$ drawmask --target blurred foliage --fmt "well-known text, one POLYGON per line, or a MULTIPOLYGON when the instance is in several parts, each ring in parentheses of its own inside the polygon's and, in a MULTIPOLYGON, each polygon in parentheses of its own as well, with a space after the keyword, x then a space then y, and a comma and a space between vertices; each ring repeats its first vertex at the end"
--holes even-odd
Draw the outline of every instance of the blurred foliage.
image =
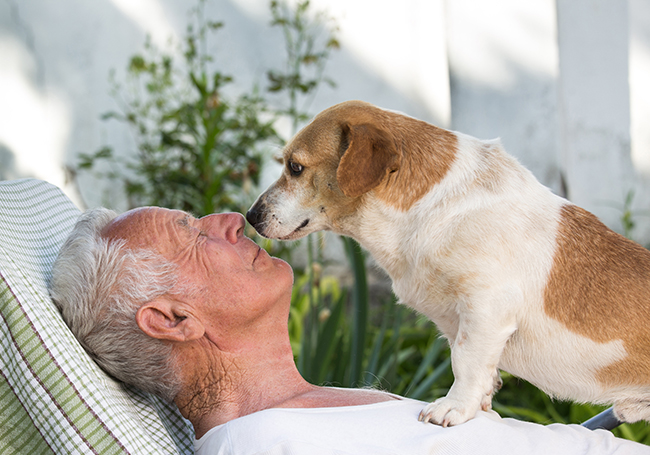
POLYGON ((619 220, 622 228, 621 234, 628 238, 633 240, 633 232, 637 224, 636 218, 640 216, 645 217, 650 216, 650 210, 641 210, 632 208, 635 195, 635 190, 629 190, 626 194, 623 203, 620 203, 612 201, 603 201, 603 205, 615 209, 620 212, 619 220))
MULTIPOLYGON (((291 7, 280 1, 271 1, 272 26, 280 28, 284 37, 286 60, 283 69, 268 70, 267 95, 281 99, 279 107, 271 108, 263 94, 255 89, 232 100, 224 97, 223 88, 233 81, 232 77, 212 68, 212 57, 207 53, 209 37, 223 27, 223 23, 207 20, 204 14, 206 0, 198 0, 198 5, 191 10, 192 23, 187 28, 180 62, 146 42, 143 55, 133 55, 128 64, 126 86, 112 78, 112 94, 120 107, 119 111, 107 113, 103 118, 116 120, 128 125, 133 132, 137 148, 134 158, 126 161, 108 145, 90 154, 82 154, 73 173, 94 171, 123 185, 131 207, 142 205, 157 205, 189 211, 198 216, 225 210, 245 211, 256 194, 265 148, 284 143, 274 129, 275 120, 282 117, 290 119, 292 135, 310 116, 308 108, 321 84, 335 86, 323 71, 332 51, 339 48, 335 23, 323 13, 312 13, 309 0, 304 0, 291 7), (99 162, 111 163, 110 171, 96 171, 99 162)), ((395 302, 391 293, 371 303, 368 286, 365 254, 354 240, 341 237, 353 276, 352 287, 346 287, 334 276, 323 276, 323 261, 318 247, 322 238, 320 233, 309 237, 307 244, 308 265, 303 269, 294 266, 295 280, 289 324, 290 335, 297 366, 306 379, 313 383, 349 387, 374 387, 416 399, 432 401, 446 394, 453 381, 448 345, 431 322, 395 302)), ((603 407, 554 401, 534 386, 503 372, 504 385, 493 401, 494 409, 504 416, 540 423, 580 423, 597 414, 603 407)), ((650 445, 650 429, 646 423, 619 426, 613 434, 650 445)), ((289 260, 295 245, 256 238, 273 254, 289 260)), ((630 194, 624 203, 622 220, 627 234, 634 228, 630 194)))
POLYGON ((131 57, 127 69, 127 86, 112 79, 112 94, 121 110, 105 113, 103 119, 114 119, 128 125, 133 133, 137 149, 134 159, 116 155, 112 147, 106 146, 92 154, 81 154, 77 170, 91 170, 98 161, 111 161, 112 170, 103 174, 124 186, 129 206, 156 205, 188 211, 198 216, 225 210, 243 211, 251 203, 253 186, 258 185, 264 150, 271 143, 279 144, 280 140, 273 126, 274 117, 261 95, 254 90, 230 101, 223 95, 224 87, 233 81, 232 77, 212 68, 213 58, 207 51, 210 36, 223 27, 223 23, 206 20, 204 12, 206 0, 199 0, 198 5, 191 10, 191 17, 181 49, 182 58, 178 63, 171 54, 161 52, 147 39, 143 54, 131 57))
POLYGON ((285 93, 288 101, 277 112, 291 118, 291 135, 296 133, 300 125, 310 119, 308 108, 322 83, 335 87, 334 81, 324 75, 324 71, 332 50, 340 49, 340 44, 337 38, 337 27, 335 21, 323 11, 311 14, 309 0, 302 0, 292 7, 287 3, 273 0, 270 4, 272 19, 271 25, 281 28, 284 38, 286 57, 283 70, 272 69, 267 72, 269 83, 268 90, 272 93, 285 93))

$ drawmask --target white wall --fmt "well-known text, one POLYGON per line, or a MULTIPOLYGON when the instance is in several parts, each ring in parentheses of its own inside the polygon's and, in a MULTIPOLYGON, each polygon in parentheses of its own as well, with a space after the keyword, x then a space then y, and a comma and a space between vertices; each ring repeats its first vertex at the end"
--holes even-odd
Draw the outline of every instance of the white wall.
POLYGON ((558 59, 555 4, 554 0, 481 2, 474 0, 454 0, 447 3, 448 51, 451 78, 452 124, 454 129, 485 139, 500 137, 506 149, 514 155, 542 181, 560 194, 562 189, 557 152, 558 127, 557 122, 558 101, 557 97, 558 59))
MULTIPOLYGON (((327 8, 339 21, 342 50, 334 54, 327 72, 338 84, 337 89, 322 88, 312 106, 313 113, 344 99, 362 99, 482 138, 500 137, 507 148, 544 183, 596 213, 611 226, 620 231, 619 212, 611 203, 621 204, 628 190, 636 190, 635 208, 644 209, 650 205, 650 8, 648 0, 415 0, 311 0, 317 9, 327 8)), ((102 122, 101 113, 117 108, 109 94, 108 73, 112 67, 122 74, 128 58, 142 48, 145 33, 151 33, 153 40, 163 46, 169 36, 183 36, 188 0, 29 0, 0 0, 0 178, 39 177, 61 186, 78 204, 97 205, 113 196, 90 178, 81 180, 83 201, 65 180, 62 163, 73 163, 78 152, 91 152, 108 143, 124 154, 134 150, 130 132, 115 122, 102 122)), ((279 30, 269 28, 268 0, 212 0, 209 15, 226 23, 213 52, 225 71, 237 77, 234 89, 247 90, 255 83, 264 84, 266 69, 280 66, 284 52, 279 30)), ((643 241, 650 240, 649 218, 639 215, 640 228, 634 233, 643 241)))
POLYGON ((616 0, 558 0, 558 37, 560 57, 558 118, 560 126, 560 155, 568 184, 568 195, 573 201, 598 215, 609 224, 614 223, 618 212, 605 207, 613 201, 620 202, 635 185, 631 158, 630 113, 628 14, 627 3, 616 0))

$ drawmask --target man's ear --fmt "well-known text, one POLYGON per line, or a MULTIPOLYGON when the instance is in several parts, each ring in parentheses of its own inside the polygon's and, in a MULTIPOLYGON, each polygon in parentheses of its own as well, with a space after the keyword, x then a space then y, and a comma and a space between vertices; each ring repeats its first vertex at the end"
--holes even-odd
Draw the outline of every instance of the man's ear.
POLYGON ((342 139, 343 153, 337 171, 337 179, 339 186, 344 194, 349 197, 357 197, 378 186, 387 174, 399 168, 399 155, 391 136, 387 131, 371 124, 354 125, 344 124, 342 128, 342 139))
POLYGON ((203 336, 205 329, 202 323, 191 314, 185 314, 175 301, 162 298, 143 304, 138 310, 136 314, 136 321, 141 330, 149 336, 158 339, 172 341, 193 341, 203 336))

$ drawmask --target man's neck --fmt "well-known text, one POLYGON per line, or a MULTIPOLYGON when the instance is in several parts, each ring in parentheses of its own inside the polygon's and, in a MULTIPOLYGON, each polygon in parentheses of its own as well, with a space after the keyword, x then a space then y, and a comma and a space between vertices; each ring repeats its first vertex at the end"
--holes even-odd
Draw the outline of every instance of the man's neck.
POLYGON ((195 368, 182 391, 174 400, 185 418, 191 421, 198 439, 211 428, 229 421, 261 410, 279 406, 315 388, 304 380, 297 370, 290 347, 284 349, 280 348, 264 353, 259 349, 252 350, 248 355, 239 352, 235 355, 221 352, 205 351, 201 354, 204 358, 191 359, 195 368))

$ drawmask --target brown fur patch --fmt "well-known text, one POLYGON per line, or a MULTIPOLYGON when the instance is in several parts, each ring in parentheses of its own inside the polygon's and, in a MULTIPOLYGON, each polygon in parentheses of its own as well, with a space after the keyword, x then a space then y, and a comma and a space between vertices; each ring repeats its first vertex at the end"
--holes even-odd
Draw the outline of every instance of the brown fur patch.
POLYGON ((650 331, 648 327, 650 320, 650 253, 644 248, 609 229, 590 213, 576 206, 568 204, 562 208, 555 258, 544 295, 544 307, 547 314, 574 332, 601 343, 617 340, 621 340, 628 354, 626 358, 599 371, 596 379, 607 385, 637 385, 650 383, 650 331))
POLYGON ((401 156, 398 170, 389 174, 382 184, 375 189, 376 195, 383 201, 399 210, 406 211, 442 180, 449 170, 456 156, 457 144, 458 140, 455 134, 451 132, 409 117, 392 114, 396 116, 385 126, 392 131, 396 147, 401 156))
POLYGON ((342 142, 343 154, 337 169, 337 180, 344 194, 349 197, 357 197, 373 189, 385 178, 388 173, 395 171, 398 167, 399 154, 396 149, 392 137, 386 130, 375 128, 373 124, 351 125, 345 124, 343 128, 344 138, 342 142))

